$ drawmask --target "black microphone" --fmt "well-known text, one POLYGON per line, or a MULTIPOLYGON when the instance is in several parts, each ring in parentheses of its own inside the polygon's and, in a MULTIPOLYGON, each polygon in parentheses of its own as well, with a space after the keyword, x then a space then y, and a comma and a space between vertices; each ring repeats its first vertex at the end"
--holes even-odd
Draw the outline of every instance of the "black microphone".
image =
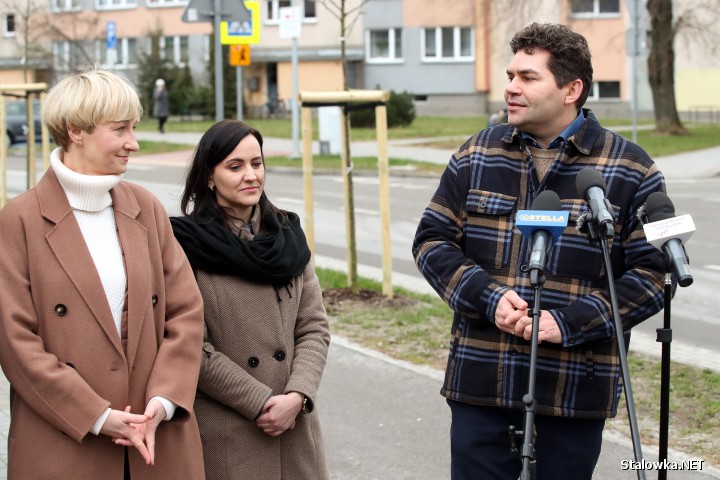
POLYGON ((605 197, 606 183, 600 172, 588 167, 581 170, 576 177, 576 188, 579 195, 586 199, 587 203, 592 215, 592 221, 600 227, 604 226, 606 228, 605 235, 608 238, 612 238, 614 234, 614 220, 611 213, 612 207, 608 200, 605 197))
MULTIPOLYGON (((549 251, 551 244, 552 235, 549 230, 542 228, 544 225, 538 225, 538 229, 533 232, 531 236, 531 243, 532 247, 528 267, 530 269, 538 269, 542 272, 544 270, 546 262, 546 256, 549 251)), ((532 204, 530 210, 533 211, 561 211, 561 203, 558 195, 554 191, 545 190, 539 194, 532 204)))
POLYGON ((658 234, 653 237, 653 244, 664 252, 667 261, 671 266, 679 285, 683 288, 693 284, 693 278, 690 272, 688 261, 681 238, 688 238, 695 229, 691 219, 685 222, 674 222, 676 225, 653 225, 653 223, 675 218, 675 211, 673 203, 665 193, 655 192, 648 196, 645 207, 645 211, 649 222, 646 226, 651 229, 659 226, 658 234))
POLYGON ((561 210, 561 201, 555 192, 547 190, 540 193, 533 202, 530 210, 519 210, 517 216, 516 225, 525 236, 530 239, 531 250, 528 268, 531 274, 531 282, 535 283, 543 273, 546 261, 546 257, 551 245, 553 238, 559 238, 567 224, 569 214, 561 210))

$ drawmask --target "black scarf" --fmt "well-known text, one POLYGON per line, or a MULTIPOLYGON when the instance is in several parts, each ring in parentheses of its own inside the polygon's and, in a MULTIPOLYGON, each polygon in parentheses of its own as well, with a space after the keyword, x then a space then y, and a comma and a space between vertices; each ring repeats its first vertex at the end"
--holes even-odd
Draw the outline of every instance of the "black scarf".
POLYGON ((261 230, 251 241, 243 240, 229 229, 222 218, 216 218, 205 220, 196 220, 188 216, 170 218, 175 236, 184 250, 193 269, 212 273, 232 275, 261 283, 271 284, 275 286, 285 285, 297 276, 301 275, 311 255, 298 216, 288 211, 288 226, 282 226, 277 216, 271 215, 263 216, 261 230))

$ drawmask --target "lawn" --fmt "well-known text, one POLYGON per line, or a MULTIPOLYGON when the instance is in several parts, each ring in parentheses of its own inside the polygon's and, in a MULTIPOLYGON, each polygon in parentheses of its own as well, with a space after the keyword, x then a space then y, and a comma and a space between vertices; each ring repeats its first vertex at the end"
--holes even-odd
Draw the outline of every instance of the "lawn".
MULTIPOLYGON (((486 116, 455 117, 418 116, 411 126, 388 129, 388 140, 420 139, 415 146, 423 146, 447 149, 454 149, 470 136, 486 126, 486 116)), ((658 135, 652 130, 638 130, 638 144, 653 157, 675 154, 681 152, 702 149, 720 145, 720 126, 712 124, 686 124, 689 134, 685 136, 658 135)), ((290 119, 250 119, 246 122, 258 129, 265 137, 291 138, 292 125, 290 119)), ((167 132, 203 132, 215 122, 209 121, 171 122, 166 125, 167 132)), ((371 141, 375 139, 375 130, 366 128, 352 128, 350 135, 352 141, 371 141)), ((607 127, 629 126, 631 122, 626 119, 600 119, 607 127)), ((155 131, 156 125, 152 119, 147 119, 140 122, 137 128, 141 131, 155 131)), ((317 121, 313 121, 313 138, 318 139, 318 128, 317 121)), ((618 132, 627 138, 631 138, 632 133, 629 129, 618 132)), ((299 162, 288 162, 286 166, 300 166, 299 162)), ((643 120, 638 123, 644 125, 652 124, 650 120, 643 120)), ((142 153, 148 153, 149 149, 145 149, 142 153)))

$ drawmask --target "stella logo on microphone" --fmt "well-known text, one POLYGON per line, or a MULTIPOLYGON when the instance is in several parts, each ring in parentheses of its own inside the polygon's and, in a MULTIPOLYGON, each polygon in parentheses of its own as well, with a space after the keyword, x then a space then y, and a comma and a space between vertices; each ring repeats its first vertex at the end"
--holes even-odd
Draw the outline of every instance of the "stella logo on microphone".
POLYGON ((562 223, 564 227, 567 223, 567 215, 563 214, 559 215, 555 213, 549 214, 540 214, 533 211, 535 213, 519 213, 518 217, 518 221, 529 222, 553 222, 562 223))
POLYGON ((519 210, 516 219, 516 225, 523 235, 530 237, 534 231, 541 230, 547 230, 557 242, 568 222, 569 216, 568 212, 563 211, 533 210, 519 210))

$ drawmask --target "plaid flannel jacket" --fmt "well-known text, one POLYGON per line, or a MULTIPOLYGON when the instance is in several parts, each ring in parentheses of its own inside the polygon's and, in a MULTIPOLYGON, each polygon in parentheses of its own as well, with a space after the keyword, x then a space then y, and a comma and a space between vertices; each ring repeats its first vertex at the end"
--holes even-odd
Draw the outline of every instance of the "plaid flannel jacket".
POLYGON ((663 308, 664 259, 661 252, 647 242, 637 212, 651 192, 665 190, 664 179, 654 163, 640 147, 601 127, 591 111, 585 110, 586 118, 580 130, 559 148, 558 155, 544 178, 539 182, 531 156, 522 147, 517 130, 507 124, 489 128, 474 135, 453 155, 418 226, 412 252, 421 273, 454 312, 447 369, 441 393, 449 399, 467 403, 522 409, 522 397, 528 390, 530 342, 500 331, 493 322, 498 301, 508 289, 513 289, 532 306, 534 297, 527 268, 531 244, 515 227, 516 210, 528 209, 538 194, 548 188, 559 195, 563 209, 569 213, 569 223, 548 254, 540 308, 551 311, 562 332, 563 345, 540 343, 538 354, 536 385, 537 414, 583 418, 605 418, 615 416, 622 387, 621 371, 602 249, 577 230, 576 222, 587 209, 585 199, 580 199, 574 183, 579 170, 591 166, 603 175, 615 219, 614 237, 610 241, 612 270, 624 332, 663 308))

